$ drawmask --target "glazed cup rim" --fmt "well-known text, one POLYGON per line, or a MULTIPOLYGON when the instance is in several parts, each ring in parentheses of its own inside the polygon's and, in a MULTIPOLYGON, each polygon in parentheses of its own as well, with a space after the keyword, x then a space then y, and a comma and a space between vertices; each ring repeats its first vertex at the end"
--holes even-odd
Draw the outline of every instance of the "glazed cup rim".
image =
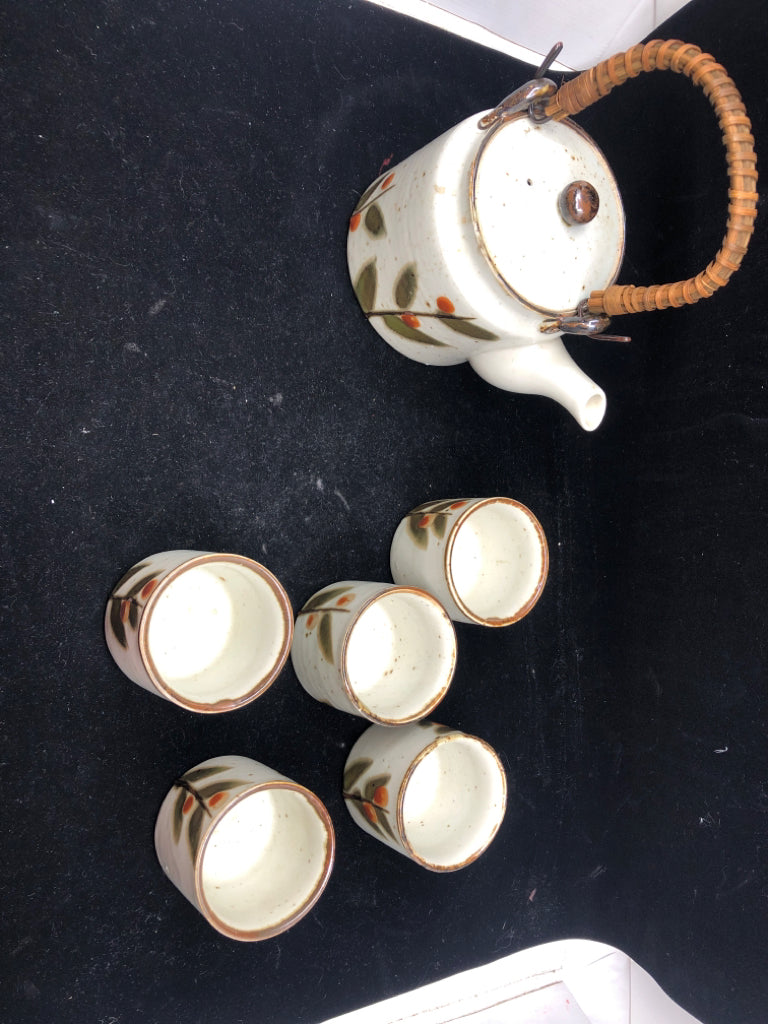
POLYGON ((138 628, 138 645, 142 663, 153 685, 161 695, 181 707, 201 713, 222 713, 245 706, 261 696, 276 680, 284 666, 289 654, 293 637, 294 621, 292 606, 284 587, 273 573, 260 563, 246 556, 233 553, 204 552, 187 559, 173 569, 162 579, 149 596, 142 612, 138 628), (148 632, 153 610, 159 598, 169 585, 186 572, 201 565, 220 562, 231 563, 243 566, 258 575, 269 587, 280 608, 283 627, 283 636, 278 654, 270 670, 250 689, 239 697, 212 702, 190 700, 174 690, 172 686, 163 679, 153 659, 148 640, 148 632))
POLYGON ((446 541, 443 558, 443 569, 446 582, 451 598, 462 613, 471 621, 477 624, 495 628, 507 626, 519 621, 531 611, 540 598, 545 586, 549 569, 549 552, 547 539, 541 524, 530 508, 515 499, 504 496, 497 496, 476 500, 461 511, 451 525, 446 541), (513 507, 524 513, 533 527, 539 542, 542 553, 542 565, 536 585, 528 600, 513 615, 494 618, 480 616, 471 609, 460 596, 454 582, 451 562, 454 545, 460 529, 475 511, 490 504, 501 504, 513 507))
POLYGON ((479 737, 464 733, 459 730, 453 730, 437 737, 418 752, 408 765, 398 791, 396 805, 396 821, 398 837, 409 857, 422 866, 436 872, 450 872, 458 870, 474 862, 486 851, 499 831, 505 817, 508 788, 506 774, 499 755, 488 742, 479 737), (407 837, 404 816, 404 804, 407 786, 420 763, 441 745, 459 739, 468 740, 480 746, 491 756, 498 770, 502 788, 502 796, 499 813, 492 829, 481 846, 460 862, 448 864, 436 864, 429 861, 416 852, 407 837))
POLYGON ((334 865, 336 841, 331 817, 327 809, 318 796, 306 787, 289 780, 274 779, 250 785, 237 794, 218 814, 203 837, 196 854, 194 865, 195 896, 203 915, 210 925, 225 936, 242 941, 260 941, 279 935, 293 926, 313 908, 326 888, 334 865), (210 839, 223 818, 241 802, 259 792, 276 789, 292 791, 304 797, 318 816, 323 826, 326 840, 326 852, 322 871, 318 879, 300 905, 283 919, 269 926, 250 929, 239 929, 227 924, 215 912, 206 898, 202 878, 202 872, 205 854, 210 839))
POLYGON ((347 697, 360 714, 372 723, 387 726, 395 726, 411 724, 424 718, 441 703, 452 683, 456 668, 458 642, 454 625, 446 609, 434 595, 419 587, 402 584, 385 584, 387 589, 378 591, 361 603, 352 616, 344 632, 340 654, 340 677, 347 697), (378 714, 370 708, 356 693, 349 678, 347 668, 347 650, 352 630, 364 612, 378 601, 395 593, 410 593, 425 599, 437 611, 442 614, 449 629, 452 642, 451 662, 447 675, 439 691, 434 695, 419 709, 406 717, 390 718, 378 714))

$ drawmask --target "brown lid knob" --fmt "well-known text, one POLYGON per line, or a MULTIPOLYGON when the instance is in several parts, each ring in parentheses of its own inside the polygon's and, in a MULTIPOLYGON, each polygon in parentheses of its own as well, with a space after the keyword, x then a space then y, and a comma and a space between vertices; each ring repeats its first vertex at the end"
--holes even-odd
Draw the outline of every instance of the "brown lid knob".
POLYGON ((558 200, 560 213, 565 221, 570 225, 585 224, 593 220, 599 210, 599 196, 593 185, 583 180, 578 180, 570 183, 561 193, 558 200))

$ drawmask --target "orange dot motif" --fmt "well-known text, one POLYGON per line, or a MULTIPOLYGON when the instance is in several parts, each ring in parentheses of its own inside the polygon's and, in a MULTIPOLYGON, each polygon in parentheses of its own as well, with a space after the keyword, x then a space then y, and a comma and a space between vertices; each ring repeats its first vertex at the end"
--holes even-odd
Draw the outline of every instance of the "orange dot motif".
POLYGON ((362 812, 368 821, 373 824, 376 824, 377 820, 377 815, 374 806, 367 802, 362 802, 362 812))

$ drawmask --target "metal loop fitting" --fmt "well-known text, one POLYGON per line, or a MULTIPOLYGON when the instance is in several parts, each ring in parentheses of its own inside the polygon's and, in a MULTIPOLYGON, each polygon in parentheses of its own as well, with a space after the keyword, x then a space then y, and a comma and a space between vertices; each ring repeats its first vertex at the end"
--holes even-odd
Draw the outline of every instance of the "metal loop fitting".
POLYGON ((557 85, 551 80, 545 77, 548 70, 563 48, 563 44, 559 41, 551 49, 531 80, 510 94, 490 112, 479 120, 478 127, 483 131, 510 118, 527 107, 529 116, 537 123, 543 123, 549 119, 543 112, 546 105, 544 101, 557 93, 557 85))
POLYGON ((515 114, 527 108, 530 116, 534 117, 533 111, 536 106, 555 94, 557 87, 555 83, 549 79, 544 78, 531 80, 510 94, 495 108, 480 119, 477 127, 484 131, 497 124, 509 119, 515 114))
POLYGON ((577 308, 574 315, 566 315, 543 321, 539 327, 540 333, 548 334, 563 333, 591 337, 596 337, 602 340, 626 343, 630 341, 629 337, 623 336, 607 335, 603 333, 605 329, 611 322, 608 316, 592 314, 587 309, 587 300, 583 300, 577 308))

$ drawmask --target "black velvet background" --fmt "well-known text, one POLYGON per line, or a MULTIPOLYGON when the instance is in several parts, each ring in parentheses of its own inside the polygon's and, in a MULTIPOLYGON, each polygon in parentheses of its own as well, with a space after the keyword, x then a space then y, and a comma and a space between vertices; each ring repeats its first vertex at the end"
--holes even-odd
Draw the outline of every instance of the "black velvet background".
MULTIPOLYGON (((532 73, 529 67, 357 0, 83 0, 5 4, 2 10, 2 373, 2 934, 0 1016, 9 1022, 307 1024, 548 940, 586 936, 618 946, 651 972, 670 995, 708 1024, 758 1024, 768 1013, 768 762, 766 755, 766 234, 761 220, 748 258, 727 289, 699 306, 616 321, 633 343, 568 342, 578 361, 608 392, 605 423, 587 435, 552 401, 495 391, 465 366, 433 370, 396 355, 365 323, 346 277, 345 224, 360 192, 379 173, 473 112, 489 108, 532 73), (431 875, 365 836, 347 816, 338 790, 343 761, 364 723, 310 700, 289 667, 262 700, 226 716, 195 716, 150 695, 120 675, 102 641, 102 610, 113 582, 142 555, 177 547, 240 552, 260 559, 284 582, 296 610, 316 588, 341 578, 388 579, 388 544, 402 513, 431 497, 516 496, 537 513, 551 542, 551 576, 540 604, 521 624, 500 632, 460 626, 458 674, 437 718, 487 738, 502 754, 512 783, 508 814, 497 840, 478 863, 452 876, 431 875), (161 874, 152 845, 153 818, 172 779, 204 758, 227 752, 249 754, 310 787, 326 802, 337 828, 337 864, 323 899, 295 929, 264 944, 239 944, 219 937, 161 874)), ((654 75, 629 84, 578 119, 608 155, 626 201, 628 250, 620 280, 645 284, 695 274, 717 250, 725 224, 726 184, 719 134, 706 99, 675 75, 654 75)), ((696 0, 657 34, 680 36, 716 54, 740 87, 765 154, 767 7, 759 0, 696 0)))

